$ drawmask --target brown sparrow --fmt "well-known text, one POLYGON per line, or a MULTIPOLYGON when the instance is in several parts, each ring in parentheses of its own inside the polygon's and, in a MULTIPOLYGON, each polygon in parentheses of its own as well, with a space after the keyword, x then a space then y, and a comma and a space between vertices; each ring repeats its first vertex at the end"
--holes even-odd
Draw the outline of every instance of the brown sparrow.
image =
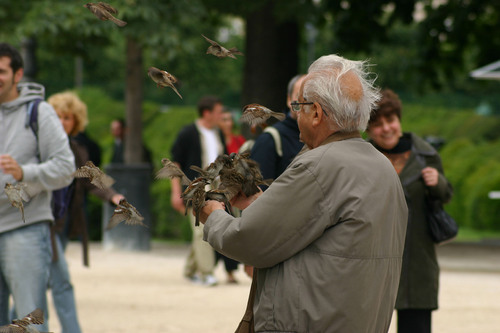
POLYGON ((0 327, 0 333, 41 333, 35 328, 29 325, 38 325, 44 323, 44 319, 43 310, 38 308, 26 316, 22 319, 14 319, 11 324, 0 327))
POLYGON ((173 162, 166 158, 163 158, 161 162, 162 162, 163 166, 156 174, 156 179, 161 179, 168 178, 172 179, 176 177, 180 179, 182 185, 187 185, 191 182, 190 181, 181 169, 173 162))
POLYGON ((92 161, 87 161, 85 165, 76 170, 72 175, 76 178, 88 178, 92 184, 99 188, 104 189, 111 187, 115 182, 113 178, 107 175, 100 169, 94 165, 92 161))
POLYGON ((113 14, 115 15, 119 12, 115 8, 108 4, 103 2, 96 3, 88 3, 83 6, 88 8, 93 14, 101 20, 105 21, 109 20, 121 27, 125 26, 127 23, 114 17, 113 14))
POLYGON ((112 216, 109 221, 106 229, 109 230, 113 228, 123 221, 128 225, 141 225, 145 227, 149 227, 143 223, 144 217, 139 213, 135 207, 127 202, 126 199, 121 199, 112 216))
POLYGON ((23 201, 29 201, 30 197, 26 190, 27 186, 25 183, 20 182, 15 184, 6 183, 4 189, 6 194, 10 201, 12 206, 18 208, 21 213, 23 222, 25 223, 24 208, 23 201))
POLYGON ((148 76, 156 83, 158 87, 171 87, 182 100, 182 97, 174 85, 177 81, 178 81, 176 77, 166 71, 158 69, 159 68, 154 67, 150 67, 148 70, 148 76))
POLYGON ((206 54, 211 54, 217 57, 221 58, 226 57, 230 57, 234 59, 236 59, 235 55, 243 55, 243 53, 241 52, 236 48, 227 49, 216 42, 208 38, 202 34, 203 37, 212 45, 207 48, 206 54))
POLYGON ((286 118, 285 114, 272 111, 266 107, 255 103, 244 106, 242 115, 240 118, 240 122, 245 122, 251 125, 259 125, 265 123, 271 116, 281 121, 286 118))

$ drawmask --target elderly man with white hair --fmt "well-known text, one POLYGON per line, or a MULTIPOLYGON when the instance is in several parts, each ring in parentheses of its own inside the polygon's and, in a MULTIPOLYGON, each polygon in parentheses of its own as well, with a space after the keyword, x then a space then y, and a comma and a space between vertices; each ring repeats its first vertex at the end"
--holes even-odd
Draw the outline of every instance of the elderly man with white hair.
POLYGON ((320 58, 311 65, 301 88, 298 99, 292 103, 293 112, 297 112, 301 139, 306 146, 285 171, 265 192, 247 198, 242 193, 231 203, 243 210, 241 217, 235 218, 225 213, 223 204, 209 200, 203 210, 204 238, 218 251, 229 257, 257 268, 253 306, 253 327, 256 332, 301 332, 305 333, 352 332, 386 332, 390 324, 399 282, 408 212, 403 191, 399 179, 390 162, 359 135, 365 130, 371 110, 380 96, 367 72, 365 62, 348 60, 333 54, 320 58))

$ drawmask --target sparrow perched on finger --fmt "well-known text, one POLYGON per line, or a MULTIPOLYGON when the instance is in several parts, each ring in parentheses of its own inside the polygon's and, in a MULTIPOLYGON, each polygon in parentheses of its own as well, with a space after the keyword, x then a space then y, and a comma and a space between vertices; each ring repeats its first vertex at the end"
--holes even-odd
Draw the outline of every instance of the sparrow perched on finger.
POLYGON ((178 80, 175 76, 167 72, 168 71, 161 70, 155 67, 150 67, 148 70, 148 76, 156 83, 158 87, 169 87, 173 89, 178 96, 182 99, 182 97, 174 85, 178 80))
POLYGON ((238 50, 238 49, 234 47, 230 49, 227 49, 218 43, 208 38, 202 34, 202 35, 206 41, 207 40, 211 45, 207 48, 206 54, 211 54, 219 58, 228 57, 232 57, 230 58, 236 59, 236 55, 243 55, 243 53, 238 50))
POLYGON ((118 19, 113 16, 119 13, 115 8, 108 4, 103 2, 99 2, 97 3, 88 3, 83 6, 88 8, 93 14, 101 20, 105 21, 109 20, 121 27, 125 26, 127 23, 124 21, 118 19))
POLYGON ((108 223, 106 229, 109 230, 113 228, 123 221, 128 225, 141 225, 147 228, 148 226, 142 222, 144 218, 138 211, 135 207, 126 201, 126 199, 121 199, 113 214, 108 223))
POLYGON ((161 179, 168 178, 172 179, 176 177, 180 179, 182 185, 188 185, 190 182, 189 178, 185 175, 183 171, 173 162, 166 158, 161 159, 163 166, 156 174, 156 179, 161 179))
POLYGON ((265 123, 271 116, 281 121, 286 118, 285 114, 281 113, 275 112, 264 106, 255 103, 244 106, 242 115, 240 118, 240 122, 245 122, 251 125, 259 125, 265 123))
POLYGON ((10 201, 12 206, 18 208, 21 213, 23 222, 25 223, 24 208, 23 201, 29 201, 30 197, 26 190, 28 186, 24 183, 20 182, 15 184, 6 183, 4 189, 7 196, 10 201))
POLYGON ((24 333, 28 332, 33 333, 41 333, 35 328, 30 325, 38 325, 44 323, 44 319, 43 310, 38 308, 23 318, 21 319, 14 319, 11 324, 6 325, 0 327, 0 333, 24 333))
POLYGON ((77 169, 72 175, 73 177, 78 178, 88 178, 93 185, 102 189, 110 188, 115 182, 113 178, 107 175, 98 167, 94 165, 92 161, 87 161, 85 165, 77 169))

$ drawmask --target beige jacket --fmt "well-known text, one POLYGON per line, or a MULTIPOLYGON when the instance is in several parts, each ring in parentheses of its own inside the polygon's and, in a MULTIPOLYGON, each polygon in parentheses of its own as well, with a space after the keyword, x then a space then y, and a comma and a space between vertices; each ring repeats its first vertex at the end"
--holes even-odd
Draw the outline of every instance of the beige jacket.
POLYGON ((211 214, 205 225, 204 237, 216 250, 233 259, 260 268, 254 310, 255 332, 300 332, 317 333, 340 332, 386 332, 390 324, 398 287, 407 220, 407 207, 399 179, 390 162, 369 143, 363 140, 357 135, 333 135, 319 147, 299 154, 284 173, 254 202, 242 212, 242 218, 233 218, 220 209, 211 214))

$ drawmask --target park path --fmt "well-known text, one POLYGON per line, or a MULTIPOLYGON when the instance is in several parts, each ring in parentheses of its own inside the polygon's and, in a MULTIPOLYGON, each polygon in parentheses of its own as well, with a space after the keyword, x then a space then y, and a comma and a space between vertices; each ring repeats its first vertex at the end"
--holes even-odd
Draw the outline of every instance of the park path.
MULTIPOLYGON (((215 288, 191 284, 182 277, 183 265, 188 249, 187 245, 153 243, 150 252, 105 251, 99 242, 90 245, 90 268, 83 267, 81 259, 81 248, 79 243, 71 242, 68 246, 66 254, 76 295, 78 311, 83 333, 132 333, 141 332, 188 333, 225 333, 234 331, 244 311, 251 281, 244 273, 241 267, 236 276, 240 283, 229 285, 225 283, 224 267, 220 262, 215 272, 220 282, 215 288)), ((441 271, 440 308, 433 316, 433 331, 439 333, 479 332, 484 333, 500 332, 500 246, 456 244, 452 243, 438 248, 441 271)), ((61 332, 57 317, 50 300, 50 331, 57 333, 61 332)), ((395 333, 394 318, 389 333, 395 333)))

